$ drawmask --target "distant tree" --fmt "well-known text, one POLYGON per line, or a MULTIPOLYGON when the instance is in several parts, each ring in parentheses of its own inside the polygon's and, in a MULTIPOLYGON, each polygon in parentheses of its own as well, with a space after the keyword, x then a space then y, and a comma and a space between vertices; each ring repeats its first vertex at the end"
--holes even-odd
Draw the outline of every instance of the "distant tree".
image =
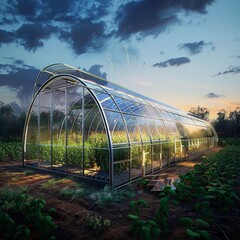
POLYGON ((0 107, 0 140, 4 140, 17 139, 21 139, 25 120, 26 114, 25 112, 18 113, 18 116, 15 115, 13 109, 11 105, 7 104, 5 104, 1 102, 0 107))
POLYGON ((216 131, 219 137, 240 137, 240 108, 236 108, 234 111, 230 112, 228 116, 227 115, 227 111, 226 111, 223 109, 217 113, 218 117, 214 120, 213 119, 212 124, 216 131))
POLYGON ((232 120, 233 124, 234 122, 235 128, 235 137, 240 137, 240 107, 237 107, 234 111, 229 113, 229 119, 232 120))
POLYGON ((195 116, 201 119, 209 121, 207 120, 209 120, 209 116, 210 112, 207 108, 204 108, 199 106, 196 108, 192 108, 188 111, 191 113, 195 116))

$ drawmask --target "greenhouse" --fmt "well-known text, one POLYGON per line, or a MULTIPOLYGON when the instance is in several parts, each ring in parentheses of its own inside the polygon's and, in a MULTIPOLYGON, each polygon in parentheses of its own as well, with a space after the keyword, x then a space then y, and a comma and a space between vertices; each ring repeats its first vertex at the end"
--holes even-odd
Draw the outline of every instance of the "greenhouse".
POLYGON ((200 153, 215 146, 217 141, 216 132, 210 124, 187 113, 155 100, 136 93, 125 88, 83 71, 64 64, 53 64, 43 69, 37 78, 34 86, 33 97, 27 116, 24 130, 23 147, 23 165, 52 171, 56 171, 107 184, 113 187, 118 187, 138 179, 144 176, 159 171, 193 155, 200 153))

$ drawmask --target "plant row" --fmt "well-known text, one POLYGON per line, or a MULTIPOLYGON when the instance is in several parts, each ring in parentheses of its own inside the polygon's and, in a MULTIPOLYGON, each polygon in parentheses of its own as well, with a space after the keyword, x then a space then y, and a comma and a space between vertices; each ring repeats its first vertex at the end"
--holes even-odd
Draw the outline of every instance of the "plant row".
POLYGON ((16 239, 14 240, 27 239, 46 239, 55 240, 54 233, 56 226, 53 222, 52 217, 48 214, 55 213, 55 209, 52 208, 47 210, 45 208, 45 202, 43 199, 37 198, 32 197, 26 193, 25 189, 19 189, 5 188, 0 190, 0 239, 9 240, 16 239))
POLYGON ((132 236, 136 239, 140 237, 146 240, 157 239, 161 232, 163 239, 169 231, 169 208, 175 205, 183 206, 187 204, 193 208, 193 214, 184 216, 178 220, 179 224, 183 226, 189 239, 212 239, 208 229, 214 222, 214 217, 213 212, 222 212, 222 214, 228 214, 240 200, 239 196, 234 192, 234 187, 240 183, 237 180, 240 169, 240 147, 228 146, 217 153, 204 159, 202 163, 194 166, 194 169, 184 175, 180 176, 180 181, 176 185, 176 190, 172 190, 170 186, 165 186, 164 191, 159 194, 160 199, 159 206, 155 215, 150 219, 142 218, 140 212, 141 208, 147 207, 147 202, 142 199, 130 202, 130 206, 133 210, 133 214, 129 214, 129 218, 132 220, 131 229, 132 236))
POLYGON ((9 141, 11 142, 1 142, 0 145, 0 161, 2 161, 8 158, 10 158, 12 160, 17 160, 21 159, 22 153, 22 146, 21 142, 13 142, 9 141))

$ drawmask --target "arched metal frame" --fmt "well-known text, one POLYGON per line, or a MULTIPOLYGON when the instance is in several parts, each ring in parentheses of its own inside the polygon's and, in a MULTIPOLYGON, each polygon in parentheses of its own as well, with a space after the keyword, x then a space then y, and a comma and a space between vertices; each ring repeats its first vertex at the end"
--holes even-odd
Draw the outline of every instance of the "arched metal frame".
MULTIPOLYGON (((82 97, 84 102, 84 92, 86 88, 90 93, 98 108, 102 118, 107 135, 109 150, 109 184, 112 186, 119 186, 114 183, 114 166, 119 163, 114 161, 114 151, 123 148, 128 148, 130 159, 126 159, 126 163, 129 163, 129 182, 133 180, 132 173, 132 167, 131 148, 141 146, 142 150, 142 159, 144 162, 145 156, 145 147, 151 146, 151 153, 154 154, 153 150, 154 144, 159 144, 161 150, 164 143, 168 144, 169 153, 168 166, 172 163, 170 158, 171 146, 172 143, 174 147, 174 163, 176 159, 177 142, 180 144, 180 160, 182 156, 183 143, 186 142, 190 154, 190 148, 199 149, 191 151, 194 153, 200 151, 199 142, 210 147, 214 146, 217 140, 217 134, 211 125, 207 122, 190 115, 173 107, 133 92, 125 88, 83 71, 64 64, 53 64, 43 69, 39 74, 34 84, 33 99, 28 111, 24 128, 23 139, 23 165, 24 165, 26 153, 26 144, 31 110, 36 99, 42 91, 55 82, 59 82, 63 80, 63 85, 57 87, 65 87, 74 85, 83 87, 83 93, 82 97), (114 143, 112 137, 120 120, 123 124, 124 129, 127 138, 127 142, 118 143, 114 143), (110 123, 106 114, 119 114, 118 120, 114 124, 112 129, 108 128, 110 123), (137 142, 133 141, 131 134, 132 134, 135 128, 138 128, 139 138, 137 142), (187 134, 186 138, 180 135, 180 130, 176 123, 181 124, 182 130, 187 134), (200 133, 202 129, 210 140, 203 139, 200 133), (166 138, 163 140, 161 136, 162 129, 166 138), (127 122, 127 116, 131 121, 131 127, 127 122), (144 134, 148 133, 148 140, 144 139, 144 134), (200 137, 198 138, 191 136, 197 133, 200 137), (144 130, 141 122, 144 121, 144 130), (106 98, 100 99, 101 95, 106 98)), ((61 126, 60 132, 66 122, 67 113, 81 97, 75 100, 67 110, 66 95, 65 90, 65 116, 61 126)), ((151 172, 153 172, 153 155, 152 155, 151 166, 151 172)), ((93 116, 92 125, 96 116, 93 116)), ((79 117, 77 115, 75 120, 79 117)), ((160 170, 162 167, 162 160, 161 165, 160 170)))

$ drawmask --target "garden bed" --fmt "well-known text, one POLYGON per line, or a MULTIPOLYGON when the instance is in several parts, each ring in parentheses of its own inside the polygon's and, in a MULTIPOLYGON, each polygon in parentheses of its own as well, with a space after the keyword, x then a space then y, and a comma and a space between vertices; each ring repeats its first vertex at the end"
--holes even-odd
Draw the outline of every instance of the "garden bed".
MULTIPOLYGON (((159 193, 151 193, 151 188, 145 185, 144 181, 140 181, 120 189, 111 191, 108 187, 101 189, 93 185, 87 184, 73 178, 61 177, 52 173, 44 173, 38 170, 32 170, 28 168, 22 168, 20 162, 6 161, 0 163, 0 188, 20 188, 24 187, 23 191, 32 196, 46 200, 45 209, 53 208, 57 209, 52 215, 53 220, 57 227, 55 231, 56 239, 60 240, 67 239, 133 239, 131 228, 133 225, 133 220, 129 215, 136 215, 146 223, 155 219, 156 212, 160 209, 160 200, 168 197, 168 212, 166 222, 166 227, 162 221, 157 222, 157 226, 161 231, 156 239, 190 239, 190 234, 206 231, 209 236, 213 239, 240 239, 239 233, 240 219, 240 204, 238 200, 240 193, 240 173, 236 171, 240 155, 239 148, 224 148, 223 150, 209 158, 210 162, 218 162, 218 158, 223 164, 221 171, 224 175, 219 177, 219 170, 214 169, 215 163, 205 163, 204 168, 198 167, 194 167, 194 165, 202 162, 202 158, 199 157, 190 161, 179 162, 177 165, 160 172, 169 174, 174 173, 180 175, 182 185, 178 186, 177 194, 173 196, 170 191, 165 191, 160 198, 159 193), (201 185, 194 189, 190 182, 195 182, 194 177, 204 182, 203 188, 207 191, 207 194, 200 194, 201 185), (146 206, 139 204, 139 213, 136 214, 136 210, 133 206, 137 205, 139 200, 143 200, 146 204, 146 206), (224 179, 229 179, 228 186, 222 187, 224 179), (183 174, 191 168, 195 173, 183 174), (234 162, 234 166, 226 164, 228 162, 234 162), (231 193, 235 193, 230 197, 224 196, 231 193), (209 175, 200 175, 208 171, 209 175), (212 166, 209 172, 207 169, 208 166, 212 166), (205 202, 205 205, 198 204, 205 202), (201 174, 196 172, 201 170, 201 174), (191 231, 187 233, 187 228, 191 231), (204 181, 209 178, 208 182, 204 181), (211 180, 210 176, 214 178, 211 180)), ((136 239, 141 239, 142 235, 141 230, 136 235, 136 239)), ((220 150, 216 148, 208 152, 209 155, 220 150)), ((199 238, 196 234, 195 239, 204 239, 203 235, 199 238)))

